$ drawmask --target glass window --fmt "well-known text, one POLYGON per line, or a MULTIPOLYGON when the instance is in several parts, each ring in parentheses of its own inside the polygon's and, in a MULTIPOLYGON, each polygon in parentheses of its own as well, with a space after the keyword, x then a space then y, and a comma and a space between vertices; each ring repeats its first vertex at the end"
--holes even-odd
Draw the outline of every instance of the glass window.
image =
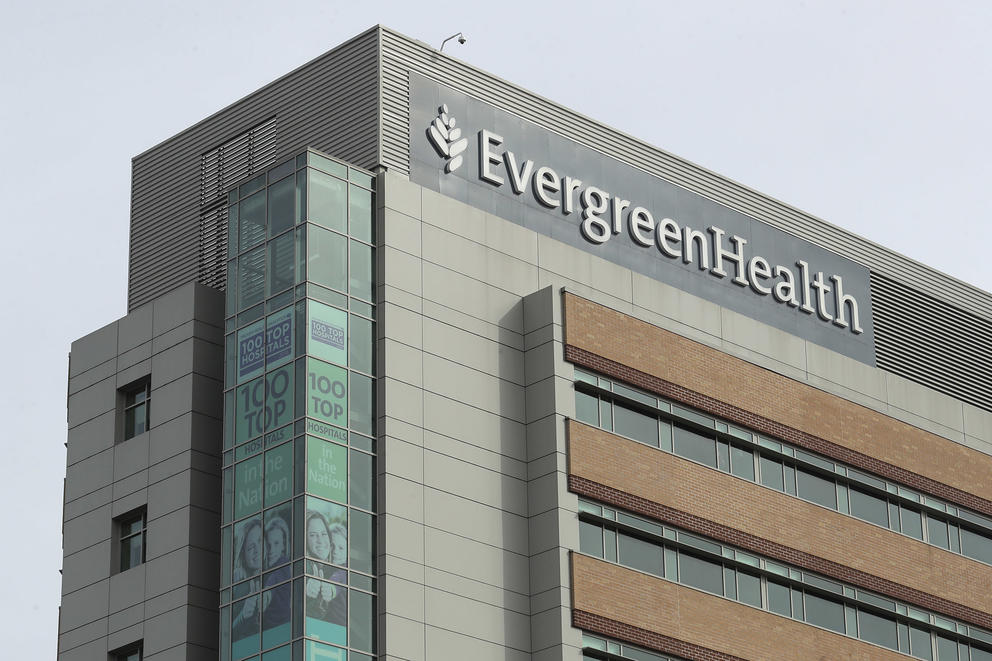
POLYGON ((970 652, 971 650, 971 661, 992 661, 992 652, 985 650, 980 649, 976 647, 972 646, 970 652))
POLYGON ((295 242, 293 233, 286 233, 268 242, 268 252, 269 258, 267 288, 266 295, 271 296, 295 285, 295 268, 296 264, 295 249, 295 242))
POLYGON ((372 192, 352 185, 349 188, 349 205, 350 235, 370 243, 372 242, 372 192))
POLYGON ((264 500, 266 506, 272 506, 290 498, 293 494, 293 443, 286 443, 265 452, 265 479, 264 500))
POLYGON ((373 407, 374 403, 372 378, 353 372, 350 374, 351 388, 351 398, 349 410, 349 423, 352 429, 369 435, 373 435, 373 407))
POLYGON ((373 278, 372 247, 355 241, 351 241, 350 282, 350 295, 369 301, 372 301, 373 278))
POLYGON ((859 638, 891 649, 898 649, 897 629, 895 620, 858 609, 858 618, 859 638))
POLYGON ((937 643, 938 661, 958 661, 957 643, 953 640, 941 636, 937 636, 937 643))
POLYGON ((752 451, 732 445, 731 448, 731 470, 732 474, 750 481, 755 481, 753 456, 752 451))
POLYGON ((992 564, 992 539, 968 529, 961 527, 960 531, 961 537, 961 550, 962 554, 977 560, 987 563, 992 564))
POLYGON ((124 571, 142 564, 145 560, 146 515, 144 507, 117 519, 117 527, 119 538, 120 571, 124 571))
POLYGON ((663 559, 663 549, 659 546, 620 532, 618 536, 619 556, 619 562, 626 566, 660 576, 664 576, 663 559))
POLYGON ((373 538, 373 519, 372 515, 356 510, 351 510, 349 562, 352 568, 358 571, 371 574, 373 570, 373 555, 374 551, 373 538))
POLYGON ((371 595, 350 589, 349 627, 350 643, 351 647, 374 652, 374 624, 375 616, 373 606, 373 599, 371 595))
POLYGON ((287 177, 271 185, 268 190, 268 198, 269 236, 275 236, 292 227, 295 220, 295 186, 293 177, 287 177))
POLYGON ((124 389, 123 432, 123 439, 127 440, 148 430, 150 418, 150 379, 145 379, 140 382, 124 389))
POLYGON ((920 540, 923 540, 923 531, 922 514, 918 511, 901 506, 902 532, 905 534, 920 540))
POLYGON ((837 509, 836 496, 836 488, 834 480, 829 480, 798 467, 796 472, 799 497, 832 509, 837 509))
POLYGON ((234 531, 234 549, 235 553, 233 565, 233 582, 237 583, 251 578, 258 575, 262 569, 263 547, 263 532, 260 517, 255 516, 235 524, 234 531))
POLYGON ((715 468, 717 466, 716 459, 716 443, 715 438, 703 435, 679 426, 674 425, 674 453, 685 458, 702 463, 715 468))
POLYGON ((259 455, 236 464, 235 469, 235 519, 239 519, 259 511, 262 506, 262 456, 259 455))
MULTIPOLYGON (((292 503, 286 503, 281 506, 265 510, 264 515, 264 567, 268 570, 285 565, 292 557, 292 503)), ((291 578, 288 568, 267 573, 264 582, 265 586, 271 586, 291 578)))
POLYGON ((266 191, 261 191, 241 200, 239 207, 240 250, 244 251, 257 245, 263 241, 265 236, 266 191))
POLYGON ((723 576, 722 565, 690 554, 679 550, 679 582, 686 585, 719 595, 723 595, 723 576))
POLYGON ((618 434, 626 436, 655 447, 659 446, 658 433, 658 425, 657 418, 634 410, 619 403, 614 403, 614 431, 618 434))
POLYGON ((930 543, 945 549, 949 548, 949 536, 948 525, 946 522, 928 515, 927 519, 928 539, 930 543))
POLYGON ((307 241, 308 258, 307 269, 307 279, 320 285, 341 291, 347 291, 347 239, 343 236, 319 227, 309 226, 307 241))
POLYGON ((805 596, 805 609, 806 621, 814 625, 826 628, 839 633, 845 633, 844 608, 841 603, 807 592, 805 596))
POLYGON ((775 459, 769 458, 761 455, 759 458, 761 483, 766 486, 780 491, 784 491, 784 481, 781 462, 775 459))
POLYGON ((746 604, 761 608, 761 581, 759 576, 738 570, 737 574, 738 594, 738 600, 746 604))
POLYGON ((374 342, 372 321, 355 315, 350 315, 351 331, 349 345, 349 363, 353 369, 371 373, 373 368, 373 346, 374 342))
POLYGON ((580 520, 579 525, 579 529, 580 537, 579 542, 580 552, 602 558, 604 554, 603 551, 603 532, 601 526, 585 521, 580 520))
POLYGON ((356 450, 350 450, 350 468, 348 476, 349 482, 349 502, 355 506, 370 510, 374 508, 374 494, 373 490, 374 478, 374 457, 356 450))
MULTIPOLYGON (((262 644, 263 648, 268 648, 288 642, 292 638, 291 623, 292 583, 283 583, 272 589, 266 590, 261 594, 262 644)), ((282 578, 290 578, 291 574, 290 567, 286 566, 279 570, 286 575, 272 579, 273 584, 282 578)), ((281 572, 273 572, 277 575, 281 572)))
POLYGON ((238 289, 239 297, 238 310, 244 310, 263 301, 265 292, 265 264, 266 258, 264 246, 260 246, 250 252, 242 255, 239 261, 239 285, 238 289))
POLYGON ((312 169, 307 171, 309 176, 309 215, 308 220, 342 232, 346 232, 347 208, 347 202, 346 183, 342 180, 312 169))
POLYGON ((916 627, 910 626, 910 651, 912 656, 929 661, 933 661, 931 637, 930 632, 916 627))
POLYGON ((598 398, 580 391, 576 390, 575 394, 576 408, 576 419, 580 421, 591 425, 598 426, 599 422, 598 411, 598 398))
POLYGON ((852 486, 850 489, 849 501, 851 514, 856 517, 861 519, 884 527, 888 527, 888 513, 886 501, 884 499, 855 488, 852 486))
POLYGON ((775 613, 789 617, 791 617, 791 601, 790 590, 788 586, 769 580, 767 582, 768 604, 768 610, 775 613))

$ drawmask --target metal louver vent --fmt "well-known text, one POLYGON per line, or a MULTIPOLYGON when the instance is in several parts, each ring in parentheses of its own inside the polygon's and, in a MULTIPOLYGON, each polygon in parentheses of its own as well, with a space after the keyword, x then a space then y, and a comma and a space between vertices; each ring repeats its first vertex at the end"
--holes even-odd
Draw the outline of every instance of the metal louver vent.
POLYGON ((222 290, 226 288, 227 227, 226 192, 246 179, 274 164, 276 156, 276 119, 273 117, 236 136, 218 147, 201 155, 200 182, 200 209, 198 255, 198 282, 222 290))
POLYGON ((957 398, 988 411, 992 411, 992 389, 988 384, 988 376, 992 371, 992 322, 881 275, 871 272, 872 303, 877 364, 880 368, 957 398))

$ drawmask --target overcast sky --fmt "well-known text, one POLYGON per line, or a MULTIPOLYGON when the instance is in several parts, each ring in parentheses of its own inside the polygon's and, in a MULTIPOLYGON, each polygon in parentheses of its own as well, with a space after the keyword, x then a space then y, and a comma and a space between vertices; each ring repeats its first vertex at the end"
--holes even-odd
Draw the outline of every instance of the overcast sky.
POLYGON ((0 619, 7 658, 54 658, 60 585, 62 480, 65 468, 65 383, 69 342, 125 314, 129 207, 130 158, 378 22, 437 47, 445 36, 463 30, 467 44, 448 43, 445 52, 682 157, 983 288, 992 289, 989 178, 992 3, 985 1, 882 1, 506 2, 235 2, 66 2, 44 3, 6 3, 0 11, 0 140, 3 219, 8 235, 2 266, 8 302, 0 335, 10 353, 0 406, 8 422, 2 560, 0 619))

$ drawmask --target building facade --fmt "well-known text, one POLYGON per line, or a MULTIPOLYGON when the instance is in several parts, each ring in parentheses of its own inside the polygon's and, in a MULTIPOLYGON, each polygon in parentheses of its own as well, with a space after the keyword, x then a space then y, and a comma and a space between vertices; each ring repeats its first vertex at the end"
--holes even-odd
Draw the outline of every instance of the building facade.
POLYGON ((992 388, 992 296, 385 29, 377 26, 133 159, 128 315, 73 343, 70 360, 59 659, 396 660, 473 659, 919 659, 992 661, 992 388))

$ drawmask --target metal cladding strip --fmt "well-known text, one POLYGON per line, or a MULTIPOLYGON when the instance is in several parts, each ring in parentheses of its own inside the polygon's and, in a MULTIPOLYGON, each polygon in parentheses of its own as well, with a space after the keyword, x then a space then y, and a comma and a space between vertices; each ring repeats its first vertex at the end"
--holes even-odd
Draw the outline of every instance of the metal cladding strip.
POLYGON ((402 173, 409 173, 409 72, 413 71, 454 88, 578 142, 792 234, 857 261, 877 272, 902 281, 915 283, 919 290, 985 318, 992 319, 992 295, 870 241, 679 158, 516 86, 388 29, 380 28, 382 35, 382 159, 385 166, 402 173))
POLYGON ((992 516, 992 501, 902 468, 756 414, 608 359, 567 343, 564 347, 564 360, 628 383, 662 397, 674 400, 710 414, 823 455, 829 458, 898 482, 927 494, 985 515, 992 516))
POLYGON ((745 659, 657 633, 586 611, 572 609, 572 623, 574 627, 613 638, 665 654, 675 655, 687 661, 746 661, 745 659))
MULTIPOLYGON (((220 267, 218 259, 201 265, 201 222, 200 191, 202 171, 201 156, 274 116, 278 124, 278 140, 271 152, 266 148, 266 160, 277 163, 311 146, 370 170, 378 162, 378 28, 373 28, 262 88, 133 159, 128 290, 129 311, 178 286, 195 279, 218 284, 226 279, 226 274, 206 272, 220 267)), ((238 182, 224 181, 228 187, 238 182)))
POLYGON ((988 376, 992 371, 992 323, 977 315, 969 313, 890 278, 872 272, 872 301, 875 327, 876 359, 879 367, 992 412, 992 390, 988 385, 988 376))
POLYGON ((568 485, 571 492, 675 526, 751 552, 875 592, 987 629, 992 628, 992 615, 953 601, 934 595, 795 549, 720 524, 613 488, 576 475, 568 475, 568 485))

